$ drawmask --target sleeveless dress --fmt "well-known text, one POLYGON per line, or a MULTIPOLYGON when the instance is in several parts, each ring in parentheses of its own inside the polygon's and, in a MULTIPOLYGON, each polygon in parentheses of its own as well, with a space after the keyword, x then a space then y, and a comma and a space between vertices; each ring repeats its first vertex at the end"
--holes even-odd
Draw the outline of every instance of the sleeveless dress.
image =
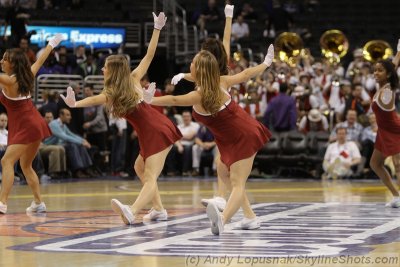
POLYGON ((137 132, 140 149, 140 154, 145 161, 150 156, 162 151, 182 138, 182 135, 178 128, 165 116, 145 102, 141 102, 124 117, 133 127, 136 132, 137 132))
POLYGON ((19 144, 28 144, 51 136, 51 131, 49 127, 34 105, 30 96, 25 97, 11 98, 6 95, 3 90, 0 93, 0 101, 5 107, 7 111, 8 121, 8 145, 19 144))
MULTIPOLYGON (((390 111, 380 106, 377 100, 378 94, 377 92, 373 99, 372 105, 372 109, 375 114, 378 128, 376 139, 374 147, 379 151, 386 157, 400 153, 400 118, 397 113, 394 106, 390 111)), ((394 94, 391 96, 394 98, 394 94)))
POLYGON ((253 155, 264 146, 272 135, 270 131, 261 123, 253 118, 234 101, 230 98, 214 116, 197 112, 193 107, 192 115, 195 120, 203 124, 211 131, 214 136, 216 143, 221 155, 221 160, 229 169, 232 164, 236 162, 247 158, 253 155))

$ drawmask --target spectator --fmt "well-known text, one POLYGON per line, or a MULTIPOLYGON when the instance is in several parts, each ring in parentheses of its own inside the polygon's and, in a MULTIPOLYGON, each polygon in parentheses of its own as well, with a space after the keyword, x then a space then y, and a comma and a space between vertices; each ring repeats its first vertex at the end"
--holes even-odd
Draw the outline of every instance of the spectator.
POLYGON ((214 138, 212 134, 208 129, 208 128, 203 125, 201 125, 196 135, 195 139, 195 143, 192 148, 192 152, 193 162, 192 164, 193 168, 193 175, 209 175, 212 169, 214 170, 216 169, 213 163, 214 161, 216 144, 214 138), (211 166, 208 173, 205 173, 204 167, 208 167, 206 166, 211 166))
POLYGON ((369 168, 369 164, 373 151, 378 129, 378 126, 376 122, 376 118, 374 113, 370 113, 368 116, 369 122, 370 125, 363 130, 362 133, 361 137, 362 155, 366 160, 366 168, 369 168))
POLYGON ((325 154, 323 164, 323 168, 325 172, 324 176, 327 178, 334 178, 332 179, 347 177, 353 174, 352 168, 358 165, 361 161, 361 157, 359 149, 355 143, 351 141, 347 141, 348 139, 346 136, 347 130, 343 127, 337 127, 336 129, 337 141, 329 145, 325 154))
POLYGON ((237 10, 239 11, 235 14, 238 16, 242 16, 245 20, 249 20, 256 21, 258 17, 257 13, 255 12, 253 7, 248 2, 244 2, 246 3, 243 3, 242 7, 237 10))
POLYGON ((232 36, 232 42, 237 43, 243 44, 248 42, 248 38, 250 34, 249 26, 248 25, 244 20, 243 16, 239 15, 235 23, 233 23, 232 28, 231 34, 232 36))
POLYGON ((22 36, 19 43, 19 48, 24 51, 29 60, 29 61, 32 65, 36 60, 36 56, 32 49, 29 46, 29 38, 25 36, 22 36))
POLYGON ((308 113, 308 115, 302 117, 299 124, 299 131, 300 131, 306 134, 309 132, 327 132, 329 127, 329 125, 326 117, 322 115, 320 111, 317 109, 311 109, 308 113))
POLYGON ((356 83, 352 85, 352 92, 350 96, 349 96, 346 101, 345 112, 346 115, 348 110, 355 110, 357 114, 358 120, 358 121, 364 125, 367 123, 366 114, 369 110, 371 101, 370 97, 366 92, 360 83, 356 83))
MULTIPOLYGON (((64 146, 56 144, 48 145, 41 143, 39 150, 40 155, 43 160, 47 160, 48 164, 47 170, 50 177, 54 179, 61 178, 65 176, 66 168, 66 157, 65 150, 64 146)), ((53 113, 51 111, 47 111, 44 116, 46 123, 50 124, 54 119, 53 113)))
POLYGON ((57 96, 55 92, 51 91, 50 90, 47 94, 47 100, 44 104, 43 106, 38 109, 42 116, 44 117, 46 112, 51 112, 53 116, 53 118, 57 118, 58 116, 58 106, 56 100, 57 96))
POLYGON ((11 28, 11 43, 12 47, 18 47, 21 39, 23 37, 27 34, 26 27, 27 21, 30 16, 24 8, 20 7, 19 0, 17 0, 7 11, 5 17, 5 21, 4 34, 3 38, 6 42, 8 40, 8 36, 6 34, 8 26, 12 27, 11 28))
MULTIPOLYGON (((94 145, 100 149, 100 151, 106 151, 106 134, 108 129, 104 111, 104 105, 99 105, 95 106, 87 107, 83 108, 84 122, 82 127, 85 131, 86 137, 88 141, 91 145, 94 145)), ((93 86, 88 83, 84 88, 84 92, 85 98, 90 97, 94 95, 93 86)))
POLYGON ((167 158, 167 173, 169 172, 171 174, 181 169, 183 176, 188 176, 192 170, 192 146, 194 145, 194 141, 199 128, 200 127, 198 123, 192 121, 192 116, 190 111, 184 111, 182 114, 183 123, 178 125, 179 130, 182 134, 182 139, 177 141, 171 150, 167 158), (183 166, 177 166, 181 164, 183 166))
POLYGON ((67 75, 73 74, 74 71, 73 70, 72 65, 71 67, 68 63, 68 59, 67 56, 63 54, 59 54, 59 59, 55 66, 54 65, 55 73, 60 74, 69 74, 67 75))
POLYGON ((99 75, 100 73, 95 62, 94 57, 92 54, 88 54, 90 55, 87 55, 86 61, 82 62, 79 66, 78 71, 78 75, 80 75, 83 77, 85 77, 89 75, 99 75))
POLYGON ((5 128, 7 128, 8 118, 6 113, 1 113, 0 116, 0 159, 2 158, 4 154, 7 147, 8 135, 8 130, 5 128))
POLYGON ((345 78, 350 79, 352 79, 355 74, 359 73, 362 67, 365 62, 363 55, 363 50, 360 48, 358 48, 353 51, 353 58, 354 58, 352 62, 350 62, 346 71, 345 78))
POLYGON ((42 142, 46 145, 63 145, 65 149, 67 155, 67 159, 74 176, 78 178, 87 178, 89 173, 89 167, 92 166, 92 160, 89 155, 87 149, 91 147, 90 143, 86 140, 70 131, 66 124, 70 123, 71 117, 71 113, 68 109, 64 108, 59 111, 59 118, 50 122, 49 126, 53 134, 42 142))
POLYGON ((287 93, 288 86, 285 82, 280 85, 280 91, 279 95, 275 97, 269 102, 264 118, 264 124, 269 128, 275 131, 279 132, 283 132, 292 130, 296 129, 297 114, 296 113, 296 104, 295 99, 285 93, 287 93))
POLYGON ((86 59, 85 46, 81 45, 78 45, 76 49, 74 55, 73 55, 71 60, 72 64, 72 67, 75 68, 79 67, 79 65, 80 65, 86 61, 86 59))
POLYGON ((360 145, 360 140, 363 129, 362 125, 357 122, 357 114, 355 110, 349 110, 347 113, 346 117, 346 121, 338 123, 333 129, 329 139, 330 142, 333 142, 337 140, 336 131, 337 133, 337 128, 346 128, 346 136, 348 141, 352 141, 356 143, 359 147, 360 145))
POLYGON ((212 28, 211 29, 215 28, 216 25, 211 25, 217 23, 218 25, 221 18, 221 15, 216 4, 216 0, 208 0, 207 6, 202 10, 199 18, 197 22, 198 27, 199 26, 200 30, 200 34, 204 34, 204 30, 208 29, 212 28))
POLYGON ((118 176, 125 177, 130 175, 124 172, 125 164, 125 160, 127 132, 127 123, 126 119, 122 118, 114 118, 110 113, 109 120, 109 124, 112 137, 111 142, 111 171, 113 176, 118 176))

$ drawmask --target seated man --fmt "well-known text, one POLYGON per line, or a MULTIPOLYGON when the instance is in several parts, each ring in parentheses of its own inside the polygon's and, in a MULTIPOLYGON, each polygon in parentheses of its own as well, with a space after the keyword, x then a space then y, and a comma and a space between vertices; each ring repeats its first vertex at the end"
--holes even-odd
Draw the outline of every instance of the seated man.
POLYGON ((89 142, 81 137, 71 132, 71 131, 67 126, 71 119, 71 113, 67 108, 62 108, 59 112, 59 118, 50 122, 49 125, 53 135, 44 140, 44 145, 52 145, 56 144, 63 145, 65 149, 70 167, 74 175, 78 178, 85 178, 89 176, 85 172, 89 171, 88 168, 92 165, 92 161, 86 148, 90 148, 91 146, 89 142))
MULTIPOLYGON (((193 161, 192 166, 193 164, 194 174, 192 175, 210 175, 211 168, 210 168, 208 173, 205 173, 204 168, 208 167, 214 167, 213 164, 214 160, 216 143, 215 143, 213 134, 208 130, 209 129, 202 124, 199 129, 195 138, 195 143, 192 148, 193 161)), ((214 170, 216 168, 212 168, 214 170)))
POLYGON ((347 141, 347 131, 345 127, 340 127, 336 129, 337 141, 329 145, 325 154, 323 164, 324 174, 326 178, 334 178, 332 179, 347 177, 353 174, 352 167, 355 167, 361 163, 361 155, 358 147, 355 142, 351 141, 347 141))
MULTIPOLYGON (((66 160, 65 149, 63 145, 56 144, 50 145, 42 143, 39 148, 39 152, 43 160, 48 162, 48 173, 51 178, 61 178, 65 176, 66 168, 66 160)), ((52 111, 45 111, 45 120, 49 125, 54 119, 52 111)))

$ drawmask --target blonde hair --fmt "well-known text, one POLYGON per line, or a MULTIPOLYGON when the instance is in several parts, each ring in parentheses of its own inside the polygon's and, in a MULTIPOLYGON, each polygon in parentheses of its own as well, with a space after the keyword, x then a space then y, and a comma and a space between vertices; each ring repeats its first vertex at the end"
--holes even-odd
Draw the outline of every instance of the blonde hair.
POLYGON ((224 94, 220 87, 220 75, 219 66, 217 61, 214 55, 208 51, 202 49, 197 55, 194 61, 196 81, 196 84, 201 88, 201 92, 202 98, 201 103, 204 109, 209 113, 214 114, 218 112, 222 104, 224 94))
POLYGON ((106 109, 115 117, 124 117, 131 109, 135 108, 137 104, 140 97, 138 93, 134 88, 132 79, 130 76, 130 68, 127 60, 125 56, 119 55, 110 55, 106 60, 105 66, 106 65, 108 74, 105 78, 104 87, 103 93, 105 94, 107 98, 106 109))

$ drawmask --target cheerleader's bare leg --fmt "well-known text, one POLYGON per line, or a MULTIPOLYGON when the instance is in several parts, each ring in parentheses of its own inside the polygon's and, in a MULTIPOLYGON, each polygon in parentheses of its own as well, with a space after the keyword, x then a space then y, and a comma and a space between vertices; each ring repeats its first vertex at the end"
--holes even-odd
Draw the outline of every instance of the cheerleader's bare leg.
MULTIPOLYGON (((248 199, 246 202, 245 184, 251 172, 255 155, 254 155, 246 159, 241 160, 236 162, 230 166, 230 181, 232 186, 232 190, 225 209, 223 213, 222 212, 223 218, 223 222, 224 224, 231 219, 234 214, 235 214, 242 204, 248 203, 248 199)), ((251 210, 251 208, 248 204, 248 206, 251 210)))
MULTIPOLYGON (((218 176, 225 185, 224 186, 225 188, 229 188, 229 190, 232 190, 232 186, 230 180, 230 174, 228 169, 227 166, 220 161, 217 166, 218 172, 218 176)), ((241 205, 243 212, 244 217, 251 219, 256 217, 256 215, 252 209, 246 193, 245 193, 243 198, 243 202, 241 205)))
POLYGON ((228 177, 228 182, 229 180, 229 172, 226 167, 221 161, 220 159, 220 155, 219 151, 218 151, 215 156, 215 160, 217 168, 218 189, 217 194, 217 195, 215 196, 225 198, 228 191, 228 187, 230 190, 230 186, 227 186, 223 179, 225 178, 221 177, 221 175, 223 175, 227 173, 228 177), (221 166, 221 164, 223 165, 225 166, 221 166), (226 172, 225 170, 226 168, 226 172))
MULTIPOLYGON (((144 182, 143 180, 144 178, 144 169, 145 163, 142 156, 139 154, 135 162, 134 168, 137 175, 141 181, 143 186, 144 182)), ((154 196, 152 200, 152 207, 157 210, 159 211, 164 209, 162 204, 161 199, 158 188, 158 186, 156 183, 156 191, 154 196)))
POLYGON ((392 177, 391 176, 385 168, 384 165, 384 161, 385 159, 381 152, 375 149, 374 150, 372 156, 371 155, 370 165, 372 169, 378 176, 384 184, 391 192, 393 196, 398 197, 399 193, 396 188, 392 181, 392 177))
POLYGON ((144 164, 144 170, 143 174, 142 179, 143 186, 136 200, 131 207, 132 214, 136 214, 142 209, 150 202, 151 202, 156 195, 157 191, 157 179, 161 172, 164 166, 165 160, 169 152, 172 147, 172 145, 162 151, 147 158, 144 164))
POLYGON ((19 144, 15 144, 7 147, 7 149, 4 155, 1 160, 2 168, 2 181, 0 195, 0 200, 3 204, 7 204, 7 200, 10 192, 12 188, 14 181, 14 165, 16 161, 20 158, 25 151, 27 145, 19 144))
POLYGON ((392 158, 395 169, 397 181, 398 189, 400 189, 400 152, 399 154, 393 155, 392 158))
POLYGON ((38 151, 41 142, 39 141, 33 143, 26 145, 26 146, 25 150, 20 159, 20 165, 23 173, 26 179, 28 184, 33 192, 34 200, 36 204, 40 204, 42 202, 40 194, 40 185, 38 177, 32 166, 32 163, 38 151))

